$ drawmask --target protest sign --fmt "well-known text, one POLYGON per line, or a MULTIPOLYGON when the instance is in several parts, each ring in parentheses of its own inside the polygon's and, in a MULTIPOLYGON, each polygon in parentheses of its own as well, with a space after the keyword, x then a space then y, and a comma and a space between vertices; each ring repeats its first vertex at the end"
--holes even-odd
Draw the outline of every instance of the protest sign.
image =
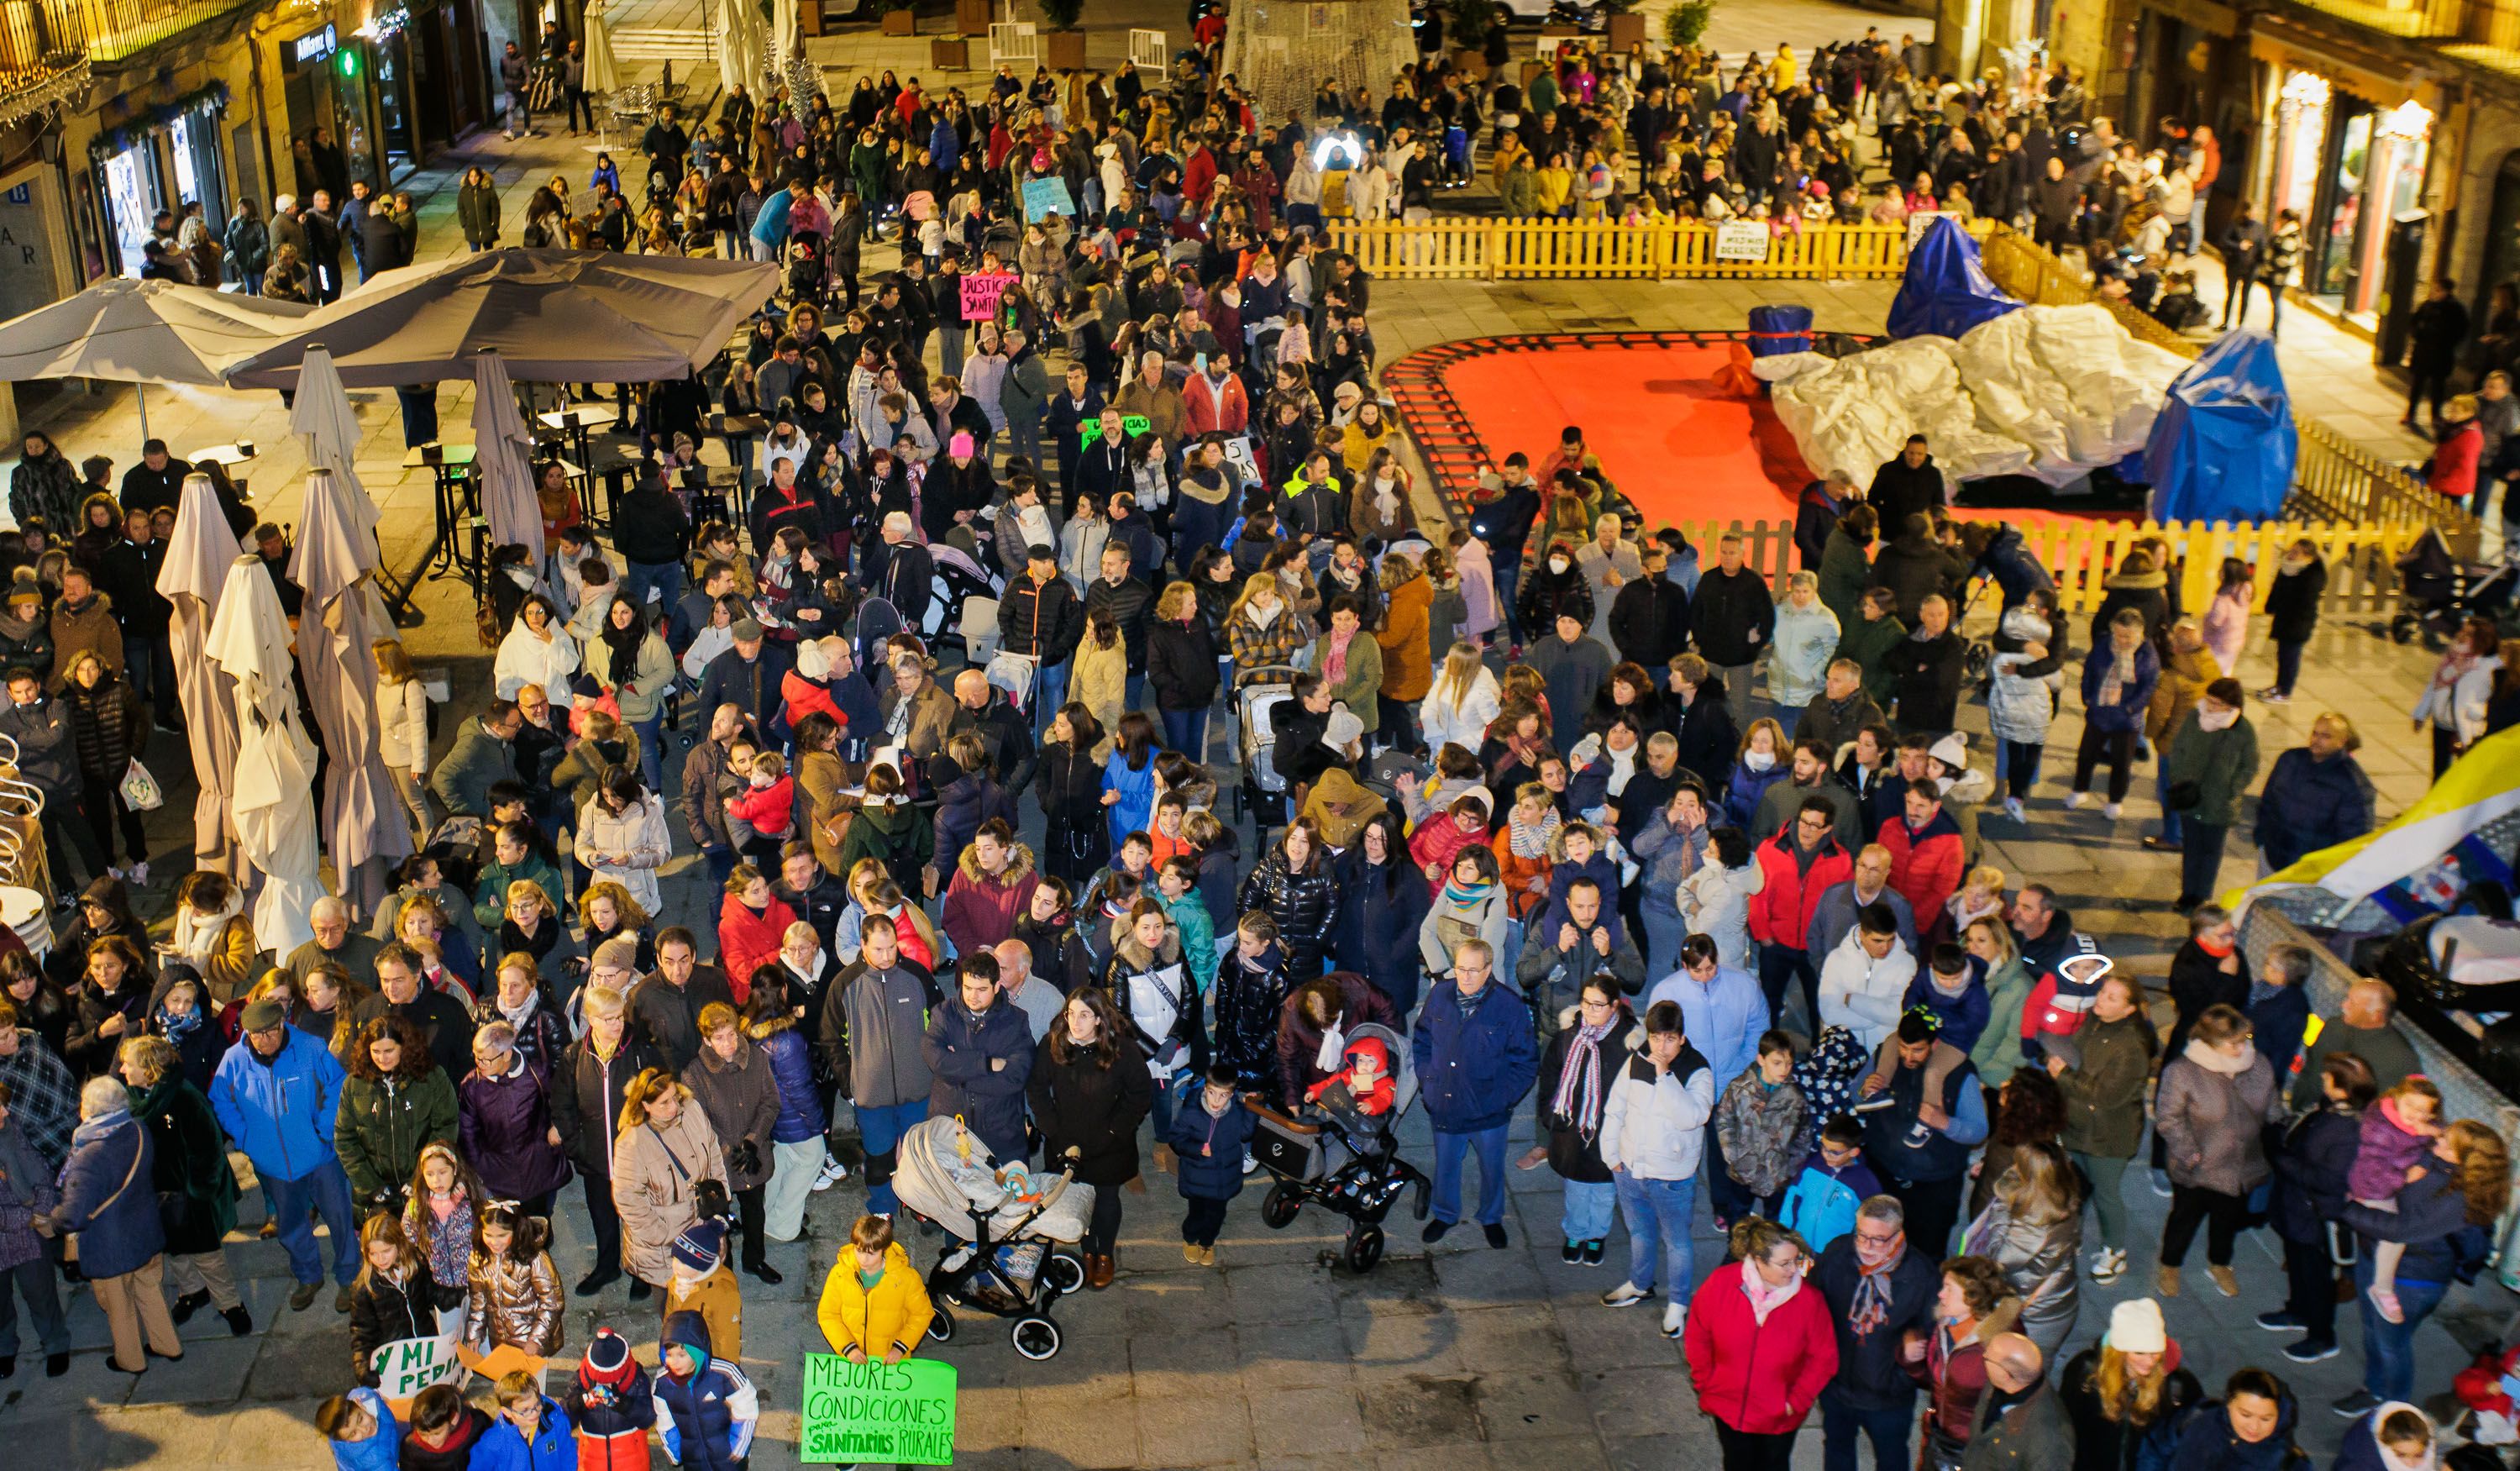
POLYGON ((1004 273, 961 275, 961 315, 964 322, 983 322, 994 318, 1003 294, 1018 280, 1015 275, 1004 273))
MULTIPOLYGON (((1131 439, 1147 432, 1150 426, 1150 419, 1142 415, 1124 415, 1122 419, 1123 435, 1131 439)), ((1099 417, 1085 421, 1080 424, 1080 447, 1091 447, 1102 435, 1102 423, 1099 417)))
POLYGON ((1055 211, 1064 218, 1073 219, 1077 212, 1064 179, 1058 176, 1028 180, 1024 183, 1022 196, 1024 214, 1027 223, 1036 221, 1055 211))
POLYGON ((1752 220, 1731 220, 1718 225, 1715 238, 1714 258, 1719 261, 1735 262, 1765 262, 1769 252, 1769 230, 1764 222, 1752 220))
POLYGON ((803 1368, 799 1459, 808 1463, 886 1462, 917 1465, 949 1465, 953 1457, 959 1372, 953 1365, 932 1360, 907 1359, 893 1365, 875 1360, 856 1364, 836 1355, 808 1354, 803 1368))
POLYGON ((421 1392, 437 1384, 458 1382, 466 1371, 458 1350, 458 1335, 452 1331, 433 1337, 397 1340, 379 1347, 371 1355, 371 1364, 381 1376, 379 1391, 401 1414, 421 1392))

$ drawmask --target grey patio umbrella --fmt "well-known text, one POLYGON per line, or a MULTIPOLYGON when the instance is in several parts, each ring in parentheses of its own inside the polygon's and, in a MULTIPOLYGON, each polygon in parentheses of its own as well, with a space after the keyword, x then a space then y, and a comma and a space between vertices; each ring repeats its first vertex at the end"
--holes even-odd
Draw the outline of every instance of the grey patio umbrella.
POLYGON ((163 282, 115 278, 103 281, 69 297, 0 324, 0 380, 17 381, 71 377, 141 384, 141 429, 147 435, 145 385, 151 383, 211 385, 222 383, 228 367, 280 339, 294 322, 315 312, 314 307, 163 282))
POLYGON ((243 881, 248 870, 229 803, 239 747, 234 679, 223 667, 204 658, 205 642, 230 569, 241 550, 205 474, 186 477, 178 504, 175 524, 157 583, 158 592, 173 604, 170 631, 178 698, 186 716, 188 740, 198 787, 195 808, 196 865, 243 881))
POLYGON ((372 514, 360 516, 364 497, 340 476, 321 467, 309 471, 290 571, 306 596, 296 634, 297 662, 330 762, 320 824, 335 867, 337 887, 366 913, 384 892, 383 869, 413 851, 409 829, 381 755, 376 696, 379 675, 372 646, 393 628, 374 591, 372 576, 379 560, 372 514))
POLYGON ((257 943, 283 957, 313 936, 308 912, 320 896, 318 835, 313 797, 318 752, 299 725, 292 672, 289 628, 274 587, 257 557, 243 554, 231 561, 202 650, 233 679, 239 746, 229 796, 241 852, 262 880, 252 913, 257 943))
POLYGON ((472 421, 475 442, 475 473, 479 477, 482 505, 492 545, 522 544, 531 552, 530 565, 541 566, 545 553, 542 518, 532 483, 532 437, 520 414, 506 364, 496 351, 484 349, 475 359, 472 421))
POLYGON ((239 387, 294 387, 309 347, 328 346, 342 383, 351 387, 414 385, 473 377, 475 355, 484 348, 499 350, 513 379, 530 382, 639 382, 681 378, 714 358, 776 288, 779 270, 769 263, 510 246, 385 272, 306 320, 273 345, 231 367, 226 381, 239 387))

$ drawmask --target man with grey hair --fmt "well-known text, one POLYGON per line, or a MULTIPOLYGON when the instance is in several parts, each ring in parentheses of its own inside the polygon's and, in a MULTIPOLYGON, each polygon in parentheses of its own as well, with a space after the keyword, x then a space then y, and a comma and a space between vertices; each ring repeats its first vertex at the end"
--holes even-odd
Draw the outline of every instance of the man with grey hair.
POLYGON ((2017 1333, 2002 1333, 1987 1342, 1983 1360, 1988 1385, 1976 1407, 1973 1429, 1960 1471, 2069 1471, 2075 1462, 2073 1426, 2056 1392, 2046 1380, 2044 1356, 2032 1339, 2017 1333))
POLYGON ((1595 612, 1588 632, 1605 647, 1615 646, 1610 627, 1611 612, 1619 590, 1643 574, 1642 561, 1637 546, 1623 537, 1623 524, 1619 515, 1611 512, 1598 517, 1595 537, 1576 550, 1576 561, 1591 590, 1595 612))
POLYGON ((335 963, 356 978, 369 975, 383 942, 372 935, 355 931, 348 905, 338 897, 328 895, 318 899, 310 909, 309 921, 314 937, 289 953, 284 968, 299 983, 322 964, 335 963))
POLYGON ((562 1136, 551 1116, 548 1078, 530 1067, 517 1046, 516 1028, 503 1018, 479 1027, 472 1041, 473 1068, 458 1085, 463 1151, 492 1197, 518 1201, 527 1215, 548 1220, 558 1188, 570 1178, 562 1136))
POLYGON ((2308 1048, 2291 1090, 2290 1102, 2297 1111, 2318 1107, 2322 1097, 2321 1067, 2326 1056, 2339 1051, 2352 1052, 2369 1065, 2376 1086, 2383 1093, 2422 1068, 2407 1039, 2392 1025, 2395 993, 2386 982, 2363 976, 2349 986, 2338 1017, 2326 1023, 2308 1048))
MULTIPOLYGON (((1824 1471, 1856 1471, 1858 1437, 1870 1442, 1876 1471, 1891 1471, 1909 1464, 1908 1434, 1915 1418, 1915 1384, 1908 1368, 1921 1360, 1924 1342, 1933 1332, 1940 1274, 1924 1254, 1910 1250, 1904 1233, 1904 1208, 1896 1197, 1876 1193, 1858 1204, 1852 1228, 1823 1248, 1808 1278, 1828 1303, 1837 1340, 1839 1370, 1821 1394, 1824 1471)), ((1846 1166, 1830 1163, 1831 1132, 1842 1119, 1822 1128, 1820 1148, 1804 1173, 1833 1174, 1849 1165, 1860 1172, 1860 1127, 1838 1136, 1846 1166)))
POLYGON ((1009 938, 990 950, 998 962, 1000 991, 1025 1015, 1036 1044, 1044 1040, 1064 1005, 1064 1000, 1056 984, 1033 973, 1032 953, 1026 942, 1009 938))
MULTIPOLYGON (((164 1236, 154 1189, 126 1187, 150 1172, 154 1145, 147 1127, 131 1116, 127 1091, 119 1080, 106 1074, 89 1080, 80 1092, 80 1123, 61 1181, 59 1203, 38 1223, 47 1234, 76 1236, 80 1270, 109 1319, 113 1351, 110 1364, 121 1372, 136 1375, 146 1370, 148 1355, 170 1360, 182 1358, 183 1346, 172 1321, 163 1289, 164 1236)), ((48 1371, 52 1361, 66 1360, 67 1354, 49 1354, 48 1371)))
POLYGON ((1123 386, 1112 404, 1124 417, 1143 416, 1148 422, 1148 430, 1163 444, 1168 462, 1176 462, 1187 423, 1187 404, 1180 391, 1168 379, 1164 355, 1151 349, 1140 355, 1138 376, 1123 386))
MULTIPOLYGON (((268 1193, 295 1285, 289 1300, 292 1311, 302 1311, 313 1303, 322 1282, 323 1265, 309 1218, 320 1214, 330 1234, 337 1281, 336 1312, 348 1314, 360 1257, 348 1181, 335 1151, 334 1138, 344 1071, 332 1052, 310 1035, 290 1025, 282 1003, 266 997, 244 1007, 240 1021, 243 1036, 219 1061, 208 1092, 210 1105, 229 1140, 248 1157, 268 1193)), ((417 983, 408 949, 396 943, 380 958, 392 957, 399 985, 387 985, 388 1005, 409 1001, 417 983)), ((450 1007, 452 1000, 431 992, 450 1007)))

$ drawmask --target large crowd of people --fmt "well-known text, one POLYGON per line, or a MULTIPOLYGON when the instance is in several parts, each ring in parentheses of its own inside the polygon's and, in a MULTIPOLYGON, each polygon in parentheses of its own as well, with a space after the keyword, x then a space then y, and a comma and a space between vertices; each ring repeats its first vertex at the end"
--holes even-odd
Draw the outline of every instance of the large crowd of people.
MULTIPOLYGON (((2140 1254, 2158 1298, 2194 1290, 2182 1272, 2205 1231, 2205 1279, 2240 1291, 2234 1242, 2256 1228, 2281 1240, 2285 1305, 2258 1318, 2298 1364, 2342 1353, 2341 1278, 2362 1325, 2349 1461, 2425 1465, 2436 1434, 2414 1395, 2413 1334, 2470 1277, 2507 1196, 2507 1150, 2490 1128, 2445 1117, 2375 980, 2308 1042, 2308 952, 2244 953, 2212 898, 2261 755, 2237 671, 2260 569, 2229 562, 2208 607, 2181 607, 2165 543, 2139 543, 2118 563, 2078 655, 2052 581, 2018 531, 1953 519, 1921 437, 1863 486, 1837 476, 1804 497, 1794 565, 1773 583, 1727 534, 1710 548, 1650 528, 1575 429, 1504 459, 1462 524, 1429 515, 1374 383, 1370 279, 1323 247, 1311 134, 1333 125, 1401 160, 1403 208, 1440 139, 1496 118, 1499 151, 1679 145, 1701 177, 1790 211, 1768 173, 1726 169, 1783 111, 1800 157, 1851 168, 1830 130, 1875 118, 1895 174, 1927 116, 1898 51, 1875 38, 1812 59, 1582 50, 1509 99, 1429 66, 1376 108, 1328 89, 1310 120, 1256 117, 1210 47, 1163 89, 1003 72, 977 98, 862 77, 845 99, 740 88, 696 137, 661 112, 644 139, 647 204, 600 155, 594 210, 538 190, 527 241, 628 246, 660 229, 785 266, 781 295, 707 380, 643 390, 631 427, 648 461, 600 524, 564 466, 544 467, 547 550, 502 548, 481 618, 492 653, 470 707, 439 711, 392 640, 377 648, 384 759, 420 845, 381 905, 316 903, 299 948, 263 952, 226 875, 156 880, 121 779, 155 729, 181 728, 155 568, 190 473, 210 477, 285 602, 288 548, 203 468, 152 441, 120 483, 30 432, 10 494, 18 564, 0 623, 19 774, 45 797, 61 932, 39 958, 0 929, 0 1379, 19 1372, 19 1303, 50 1374, 69 1367, 61 1286, 89 1283, 112 1325, 110 1364, 140 1375, 203 1309, 253 1329, 226 1258, 239 1220, 241 1156, 303 1314, 330 1280, 355 1387, 317 1416, 350 1469, 742 1464, 761 1422, 742 1364, 745 1275, 771 1284, 773 1243, 838 1242, 815 1315, 834 1352, 893 1361, 922 1349, 929 1251, 895 1186, 902 1138, 922 1120, 957 1116, 1000 1161, 1038 1160, 1095 1187, 1081 1288, 1124 1288, 1122 1212, 1168 1210, 1125 1188, 1167 1175, 1187 1266, 1233 1260, 1229 1207, 1259 1180, 1258 1121, 1421 1101, 1431 1129, 1431 1245, 1465 1226, 1504 1248, 1508 1170, 1563 1181, 1560 1256, 1605 1272, 1604 1312, 1656 1303, 1733 1471, 1778 1471, 1817 1411, 1831 1470, 2283 1466, 2301 1411, 2261 1366, 2200 1385, 2157 1300, 2081 1312, 2079 1284, 2117 1282, 2140 1254), (1984 863, 1980 822, 2026 823, 2073 684, 2084 711, 2066 806, 2113 821, 2150 758, 2189 931, 2165 997, 2115 963, 2050 889, 1984 863), (382 1392, 384 1346, 453 1331, 492 1386, 477 1405, 454 1383, 394 1404, 382 1392), (1985 693, 1990 739, 1965 733, 1964 587, 2001 591, 1985 693), (722 438, 735 494, 698 457, 711 400, 767 427, 722 438), (1022 216, 1023 184, 1063 179, 1077 217, 1022 216), (1700 1278, 1695 1228, 1701 1184, 1727 1260, 1700 1278), (900 263, 861 284, 860 252, 890 233, 900 263), (2157 1237, 2139 1239, 2131 1198, 2169 1200, 2157 1237), (668 913, 694 873, 713 897, 684 923, 668 913)), ((2251 836, 2268 869, 2372 825, 2353 721, 2323 714, 2267 772, 2251 836)), ((2520 714, 2492 623, 2462 630, 2413 713, 2443 763, 2520 714)), ((2275 681, 2255 697, 2287 700, 2326 572, 2306 540, 2267 574, 2275 681)), ((1936 190, 1950 204, 2027 141, 1984 149, 1936 190)), ((1985 100, 2077 107, 2071 78, 1985 100)))

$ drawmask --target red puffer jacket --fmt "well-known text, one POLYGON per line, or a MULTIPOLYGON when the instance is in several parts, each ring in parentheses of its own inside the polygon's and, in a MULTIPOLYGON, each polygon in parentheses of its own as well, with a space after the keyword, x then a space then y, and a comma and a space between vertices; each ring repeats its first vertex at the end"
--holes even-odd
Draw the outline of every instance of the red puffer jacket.
POLYGON ((1827 1304, 1819 1289, 1808 1282, 1759 1323, 1740 1282, 1745 1264, 1734 1262, 1717 1269, 1691 1297, 1684 1340, 1686 1356, 1702 1409, 1732 1429, 1755 1434, 1779 1434, 1797 1429, 1838 1367, 1838 1355, 1827 1304))
POLYGON ((1793 829, 1791 823, 1756 850, 1755 859, 1764 876, 1763 888, 1748 903, 1748 920, 1752 937, 1762 943, 1801 950, 1808 949, 1807 930, 1822 892, 1853 875, 1853 860, 1832 835, 1805 871, 1793 852, 1793 829))

